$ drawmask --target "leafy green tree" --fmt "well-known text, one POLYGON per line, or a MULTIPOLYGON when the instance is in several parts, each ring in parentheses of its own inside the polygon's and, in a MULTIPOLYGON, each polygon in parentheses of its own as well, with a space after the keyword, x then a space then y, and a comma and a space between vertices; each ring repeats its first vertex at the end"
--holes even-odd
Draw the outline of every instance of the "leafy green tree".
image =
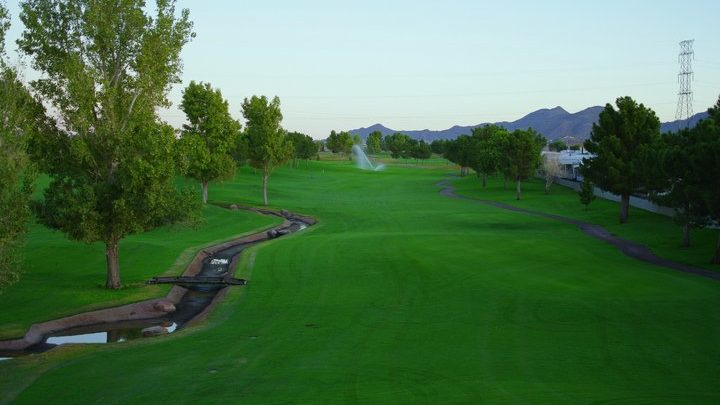
POLYGON ((566 143, 561 140, 556 140, 554 141, 553 141, 548 144, 548 148, 550 151, 554 151, 558 152, 566 150, 568 148, 566 143))
POLYGON ((333 130, 330 135, 327 139, 326 143, 328 148, 334 153, 340 153, 344 155, 349 155, 351 151, 353 145, 353 141, 352 137, 349 133, 345 131, 338 133, 333 130))
POLYGON ((376 154, 382 151, 382 133, 379 131, 374 131, 368 135, 366 143, 367 143, 367 150, 369 154, 376 154))
POLYGON ((181 106, 186 115, 188 123, 184 125, 180 144, 183 157, 187 159, 187 175, 201 183, 203 204, 208 202, 208 185, 210 181, 230 178, 235 174, 236 166, 232 153, 239 140, 240 124, 230 116, 227 101, 223 99, 220 90, 212 88, 209 83, 197 83, 192 81, 184 91, 181 106))
MULTIPOLYGON (((703 168, 703 178, 699 181, 707 185, 703 190, 702 198, 710 214, 710 218, 716 223, 720 223, 720 159, 717 158, 720 156, 720 96, 715 105, 707 110, 710 116, 708 120, 703 120, 696 128, 701 133, 706 145, 702 150, 700 156, 695 157, 705 162, 701 165, 703 168)), ((714 255, 710 262, 713 264, 720 264, 720 238, 719 238, 714 255)))
POLYGON ((673 208, 675 212, 674 219, 683 229, 683 247, 690 247, 690 229, 704 226, 708 215, 700 195, 701 191, 696 188, 705 186, 696 184, 700 168, 692 157, 699 139, 688 129, 684 129, 679 132, 663 134, 656 143, 648 157, 646 164, 646 173, 647 179, 644 185, 650 191, 649 199, 658 204, 673 208))
POLYGON ((420 142, 415 142, 412 147, 411 152, 411 156, 417 160, 421 160, 422 161, 428 159, 432 156, 432 151, 430 145, 422 140, 418 141, 420 142))
POLYGON ((578 191, 578 195, 581 203, 585 206, 585 210, 587 210, 589 205, 594 201, 596 197, 594 193, 594 186, 590 180, 584 178, 580 188, 578 191))
POLYGON ((472 149, 471 166, 482 179, 482 187, 485 188, 487 183, 487 177, 495 173, 498 169, 500 163, 501 145, 498 143, 502 133, 508 133, 504 128, 494 125, 487 125, 472 129, 472 149))
POLYGON ((391 153, 391 157, 396 159, 401 158, 409 158, 412 146, 413 140, 408 135, 400 133, 395 133, 391 135, 386 135, 384 139, 384 143, 387 150, 391 153))
POLYGON ((314 140, 310 136, 297 132, 289 132, 287 135, 293 146, 294 151, 293 158, 293 166, 297 168, 299 160, 307 160, 315 157, 318 151, 318 147, 314 140))
POLYGON ((630 195, 640 189, 643 185, 645 177, 645 168, 643 164, 644 154, 649 153, 655 140, 659 137, 660 121, 652 110, 635 102, 631 97, 621 97, 616 100, 617 110, 609 103, 600 114, 598 122, 593 126, 590 138, 585 143, 585 148, 596 156, 589 159, 585 159, 581 168, 582 174, 600 188, 621 196, 620 211, 620 223, 626 223, 628 218, 629 202, 630 195))
POLYGON ((5 58, 4 47, 4 35, 9 26, 9 15, 3 3, 0 2, 0 211, 0 274, 0 290, 18 280, 21 270, 20 250, 23 243, 30 211, 29 204, 37 171, 27 155, 27 145, 30 138, 51 128, 42 105, 38 100, 34 99, 19 80, 16 70, 10 67, 5 58))
POLYGON ((531 176, 537 168, 540 162, 540 153, 545 141, 538 133, 531 129, 526 130, 516 130, 509 134, 504 153, 506 157, 507 173, 516 183, 516 199, 521 200, 521 182, 531 176))
POLYGON ((443 155, 445 151, 448 141, 443 139, 437 139, 432 141, 430 145, 433 153, 440 155, 443 155))
POLYGON ((250 162, 252 166, 262 170, 263 197, 264 205, 268 205, 267 188, 270 175, 274 169, 291 159, 293 155, 293 147, 285 132, 280 125, 283 117, 280 108, 280 99, 276 96, 270 101, 264 96, 259 97, 254 96, 249 99, 245 99, 242 105, 243 115, 246 120, 246 129, 248 140, 250 162))
POLYGON ((351 134, 352 142, 353 145, 361 145, 362 143, 362 137, 358 134, 351 134))
POLYGON ((456 139, 447 141, 445 147, 445 151, 443 155, 447 160, 460 166, 460 176, 466 176, 470 167, 473 162, 473 142, 471 137, 467 135, 459 135, 456 139))
POLYGON ((21 3, 21 19, 26 27, 17 45, 31 59, 33 68, 43 74, 30 84, 52 108, 59 121, 55 129, 33 138, 33 154, 38 163, 52 178, 37 209, 38 219, 47 226, 63 231, 69 238, 87 242, 104 241, 107 260, 107 288, 121 288, 118 252, 119 242, 127 235, 148 230, 159 225, 188 218, 199 208, 189 193, 176 190, 173 184, 175 172, 175 137, 172 128, 159 124, 155 109, 169 104, 166 97, 171 84, 179 82, 181 68, 180 51, 193 35, 188 11, 184 10, 176 18, 174 1, 158 0, 153 10, 154 18, 146 14, 144 1, 138 0, 72 0, 60 2, 53 0, 28 0, 21 3))

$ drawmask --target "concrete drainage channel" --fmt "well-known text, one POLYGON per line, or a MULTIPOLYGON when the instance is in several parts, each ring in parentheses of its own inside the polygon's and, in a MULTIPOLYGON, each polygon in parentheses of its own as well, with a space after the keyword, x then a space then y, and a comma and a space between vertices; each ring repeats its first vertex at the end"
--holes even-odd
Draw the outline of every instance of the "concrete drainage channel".
POLYGON ((24 337, 19 339, 0 341, 0 361, 35 353, 41 353, 63 344, 72 343, 110 343, 168 334, 192 325, 205 319, 209 312, 225 295, 228 287, 245 285, 247 281, 233 277, 241 253, 251 246, 302 230, 316 223, 313 217, 294 214, 285 210, 279 211, 230 205, 225 207, 232 210, 245 209, 261 214, 281 217, 284 221, 280 226, 205 249, 198 253, 181 277, 152 277, 147 284, 175 284, 165 299, 158 299, 80 314, 32 325, 24 337))

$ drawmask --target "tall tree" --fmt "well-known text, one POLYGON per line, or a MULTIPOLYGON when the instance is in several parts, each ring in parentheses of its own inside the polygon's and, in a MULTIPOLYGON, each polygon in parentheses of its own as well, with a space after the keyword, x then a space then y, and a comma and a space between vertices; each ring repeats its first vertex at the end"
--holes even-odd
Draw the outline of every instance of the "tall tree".
POLYGON ((650 200, 661 205, 673 208, 675 212, 674 219, 683 229, 683 247, 690 247, 690 228, 699 228, 705 226, 710 216, 702 198, 703 190, 708 185, 703 182, 704 172, 702 162, 695 158, 703 154, 702 149, 707 147, 703 141, 701 132, 696 129, 684 129, 676 133, 663 134, 647 158, 646 169, 647 177, 646 186, 650 191, 650 200))
POLYGON ((621 196, 620 211, 620 223, 626 223, 628 219, 629 201, 630 195, 640 189, 643 184, 645 176, 643 161, 645 154, 649 153, 654 142, 659 136, 660 122, 653 111, 629 97, 621 97, 616 100, 617 111, 609 102, 600 114, 598 122, 593 125, 590 138, 585 142, 585 149, 596 155, 592 158, 585 159, 581 168, 582 174, 600 188, 621 196))
POLYGON ((297 132, 290 132, 286 134, 293 146, 294 151, 293 158, 293 166, 298 167, 298 160, 307 160, 315 156, 318 151, 318 147, 314 140, 310 136, 297 132))
MULTIPOLYGON (((720 156, 720 96, 715 105, 707 111, 710 116, 708 120, 703 120, 698 126, 698 131, 701 131, 703 138, 706 139, 706 147, 702 150, 700 158, 705 163, 702 164, 704 177, 701 181, 708 186, 703 189, 702 197, 711 217, 716 223, 720 223, 720 159, 717 158, 720 156)), ((720 239, 719 237, 715 252, 711 261, 712 264, 720 264, 720 239)))
POLYGON ((351 151, 353 145, 353 141, 352 137, 349 133, 344 131, 339 133, 333 130, 332 130, 330 135, 327 139, 327 147, 334 153, 340 153, 344 155, 349 155, 351 151))
POLYGON ((187 175, 201 182, 203 203, 207 203, 208 197, 208 185, 210 181, 229 178, 235 174, 236 166, 232 153, 239 140, 240 124, 229 115, 228 102, 224 100, 219 89, 213 89, 209 83, 197 83, 193 80, 184 91, 180 107, 185 112, 188 123, 183 126, 182 137, 180 141, 183 157, 187 159, 187 175))
POLYGON ((422 140, 414 143, 410 152, 411 156, 417 160, 421 160, 422 161, 428 159, 432 156, 432 151, 430 145, 422 140))
POLYGON ((534 173, 538 166, 540 161, 540 152, 545 142, 539 134, 531 129, 526 130, 515 130, 509 136, 504 153, 507 158, 507 172, 512 179, 516 181, 516 199, 521 200, 521 182, 529 177, 534 173))
POLYGON ((369 154, 376 154, 381 152, 382 146, 382 133, 379 131, 372 131, 368 136, 366 142, 367 146, 367 150, 369 154))
POLYGON ((248 139, 248 151, 251 165, 262 170, 263 197, 264 205, 268 205, 268 199, 267 192, 269 177, 274 169, 291 159, 293 154, 293 146, 280 124, 283 118, 280 108, 280 101, 278 97, 269 100, 264 96, 253 96, 249 99, 245 98, 242 105, 243 115, 246 120, 246 131, 248 139))
POLYGON ((23 242, 28 218, 30 213, 29 204, 36 172, 26 153, 29 139, 33 135, 51 129, 42 104, 31 96, 19 79, 16 70, 9 66, 4 53, 4 35, 9 26, 9 15, 4 3, 0 2, 0 213, 0 286, 0 290, 18 280, 21 270, 20 249, 23 242))
POLYGON ((461 135, 453 140, 448 140, 445 146, 445 151, 443 155, 446 159, 460 166, 460 176, 466 176, 469 168, 473 164, 472 155, 472 148, 473 144, 471 136, 466 135, 461 135))
POLYGON ((477 127, 472 129, 473 150, 472 165, 478 176, 482 178, 482 187, 485 188, 487 183, 487 177, 495 173, 498 169, 500 162, 500 154, 501 150, 499 142, 502 133, 506 134, 507 132, 504 128, 494 125, 477 127))
POLYGON ((433 152, 433 153, 441 155, 444 154, 448 141, 443 139, 436 139, 431 142, 431 148, 433 152))
POLYGON ((408 135, 400 133, 396 133, 394 134, 385 136, 384 141, 385 146, 390 153, 392 158, 406 158, 410 157, 410 153, 412 146, 412 139, 408 135))
POLYGON ((87 242, 104 241, 107 260, 107 288, 121 288, 118 245, 125 236, 190 216, 194 212, 191 196, 174 188, 174 131, 158 122, 156 107, 169 105, 167 94, 171 85, 178 82, 181 66, 180 51, 193 35, 188 11, 184 10, 176 18, 174 0, 158 0, 153 8, 154 17, 147 15, 143 0, 67 0, 28 0, 21 2, 21 18, 26 28, 18 42, 20 50, 31 58, 33 68, 43 74, 30 85, 51 105, 59 121, 55 129, 33 139, 32 154, 52 179, 37 210, 39 220, 50 227, 61 230, 70 238, 87 242))

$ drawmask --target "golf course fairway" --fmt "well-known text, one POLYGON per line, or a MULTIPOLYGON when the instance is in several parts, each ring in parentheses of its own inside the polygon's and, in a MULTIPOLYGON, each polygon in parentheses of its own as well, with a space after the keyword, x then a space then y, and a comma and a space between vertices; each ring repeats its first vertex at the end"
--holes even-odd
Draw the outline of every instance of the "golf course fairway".
MULTIPOLYGON (((383 172, 360 171, 347 161, 323 161, 278 169, 270 179, 270 206, 316 217, 319 222, 310 229, 256 246, 243 253, 235 276, 250 280, 247 286, 233 287, 204 324, 161 337, 107 345, 76 345, 57 348, 45 353, 0 362, 0 403, 249 403, 613 403, 720 403, 720 282, 639 262, 568 224, 440 195, 437 182, 450 177, 458 193, 576 217, 605 226, 612 232, 648 245, 657 255, 703 267, 710 258, 718 230, 695 231, 692 249, 679 249, 680 232, 671 219, 633 209, 628 224, 617 226, 617 204, 598 200, 586 212, 572 192, 557 185, 545 196, 540 180, 525 183, 521 202, 495 178, 484 191, 475 177, 454 178, 455 170, 442 164, 393 164, 383 172)), ((141 285, 143 280, 167 272, 177 274, 199 247, 277 224, 277 219, 208 205, 204 212, 207 221, 197 229, 163 229, 122 242, 120 258, 126 289, 111 293, 100 288, 104 274, 102 248, 63 240, 62 236, 35 225, 29 235, 26 257, 38 274, 26 273, 21 281, 0 295, 0 332, 5 339, 19 335, 32 323, 85 310, 163 295, 168 290, 141 285), (36 262, 62 256, 62 268, 44 268, 36 262)), ((231 181, 210 185, 210 203, 261 206, 260 177, 246 166, 231 181)))

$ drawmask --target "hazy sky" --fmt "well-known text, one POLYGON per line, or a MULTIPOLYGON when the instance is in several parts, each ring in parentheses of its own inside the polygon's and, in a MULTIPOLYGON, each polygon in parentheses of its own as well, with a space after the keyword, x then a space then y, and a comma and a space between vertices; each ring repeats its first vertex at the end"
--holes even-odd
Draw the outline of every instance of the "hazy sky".
MULTIPOLYGON (((190 80, 211 82, 229 100, 233 116, 240 118, 241 100, 254 94, 280 97, 284 116, 283 127, 324 139, 331 129, 343 130, 380 123, 394 129, 444 129, 456 124, 469 125, 492 121, 515 120, 536 109, 560 106, 571 112, 613 101, 619 96, 629 95, 655 110, 662 121, 673 121, 677 104, 679 40, 695 39, 694 111, 704 111, 716 101, 720 92, 720 1, 484 1, 264 1, 178 0, 178 8, 189 8, 197 36, 184 50, 184 83, 175 87, 170 97, 177 106, 183 89, 190 80)), ((16 1, 6 0, 14 18, 10 39, 14 40, 21 29, 16 1)), ((179 126, 185 118, 176 106, 161 115, 173 125, 179 126)))

